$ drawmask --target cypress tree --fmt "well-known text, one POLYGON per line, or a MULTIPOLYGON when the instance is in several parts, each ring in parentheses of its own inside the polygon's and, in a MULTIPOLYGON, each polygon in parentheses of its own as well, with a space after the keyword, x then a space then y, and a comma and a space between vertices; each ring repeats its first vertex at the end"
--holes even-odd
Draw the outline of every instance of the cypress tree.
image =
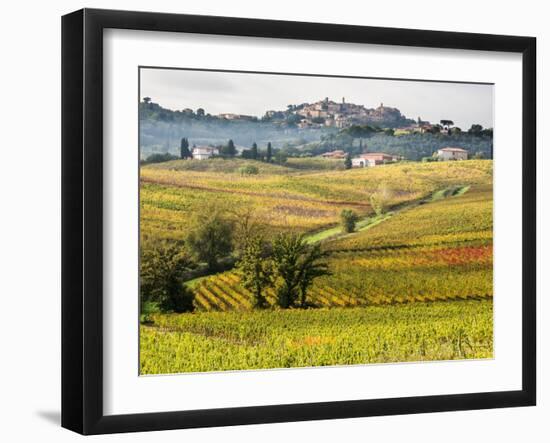
POLYGON ((271 142, 268 142, 267 147, 266 158, 266 162, 270 163, 272 159, 272 147, 271 142))
POLYGON ((180 159, 184 159, 192 157, 191 153, 189 149, 189 143, 187 138, 183 138, 181 139, 180 148, 180 159))
POLYGON ((346 156, 344 164, 346 170, 347 169, 351 169, 352 167, 352 162, 350 153, 348 152, 346 156))

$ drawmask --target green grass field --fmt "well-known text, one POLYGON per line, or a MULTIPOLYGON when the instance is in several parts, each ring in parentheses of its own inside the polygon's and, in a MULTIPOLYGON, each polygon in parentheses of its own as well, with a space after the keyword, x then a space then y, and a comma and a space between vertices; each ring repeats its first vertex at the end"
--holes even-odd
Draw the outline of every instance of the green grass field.
POLYGON ((253 311, 252 295, 242 287, 239 273, 234 270, 196 279, 188 283, 195 293, 195 312, 184 314, 154 314, 152 325, 141 325, 141 374, 391 362, 492 357, 493 252, 492 247, 492 161, 477 161, 396 164, 364 169, 340 170, 332 165, 314 166, 321 159, 311 159, 305 166, 261 164, 259 175, 243 176, 238 172, 243 163, 239 160, 177 161, 144 167, 141 171, 141 224, 142 246, 152 241, 185 239, 192 215, 207 205, 214 205, 234 211, 250 208, 271 233, 290 230, 305 233, 309 243, 319 242, 328 253, 330 275, 317 278, 308 295, 313 309, 275 309, 275 295, 272 288, 266 294, 272 309, 253 311), (361 216, 356 233, 343 234, 338 224, 341 209, 353 209, 361 216), (376 192, 385 194, 385 212, 381 215, 374 214, 369 197, 376 192))

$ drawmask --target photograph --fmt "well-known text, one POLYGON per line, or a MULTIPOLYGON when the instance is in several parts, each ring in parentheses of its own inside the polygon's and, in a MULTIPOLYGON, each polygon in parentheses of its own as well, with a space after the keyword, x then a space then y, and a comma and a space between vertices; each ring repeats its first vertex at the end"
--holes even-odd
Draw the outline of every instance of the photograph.
POLYGON ((493 84, 270 73, 139 67, 140 267, 140 375, 478 359, 493 359, 493 84))

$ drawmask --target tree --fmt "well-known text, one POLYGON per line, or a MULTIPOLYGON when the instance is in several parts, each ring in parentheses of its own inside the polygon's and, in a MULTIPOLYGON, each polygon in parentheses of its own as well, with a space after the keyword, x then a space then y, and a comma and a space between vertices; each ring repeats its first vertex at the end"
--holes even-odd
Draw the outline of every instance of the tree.
POLYGON ((386 184, 382 183, 379 186, 377 191, 370 195, 370 203, 377 216, 381 216, 385 212, 388 205, 393 196, 393 192, 386 184))
POLYGON ((276 290, 278 305, 283 308, 288 308, 296 305, 299 300, 301 306, 305 307, 306 303, 307 290, 311 285, 314 279, 319 276, 328 273, 328 267, 318 261, 326 255, 322 252, 319 244, 312 246, 308 245, 305 240, 303 235, 291 233, 284 233, 278 235, 273 242, 272 247, 272 258, 276 275, 278 278, 279 284, 276 290))
POLYGON ((288 308, 294 304, 297 298, 297 292, 300 281, 299 268, 300 257, 304 254, 306 247, 302 236, 295 234, 279 234, 273 242, 273 260, 276 273, 280 280, 279 284, 276 291, 278 305, 283 308, 288 308))
POLYGON ((165 243, 151 244, 147 243, 141 246, 140 275, 140 300, 142 308, 146 302, 152 302, 157 304, 161 311, 187 312, 193 310, 193 304, 194 294, 185 287, 182 282, 182 274, 194 265, 189 256, 178 243, 165 243))
MULTIPOLYGON (((303 117, 297 114, 292 114, 286 117, 286 122, 288 126, 292 126, 293 127, 302 120, 303 117)), ((324 123, 324 118, 323 121, 324 123)))
POLYGON ((149 104, 151 102, 151 98, 149 97, 144 97, 143 100, 143 102, 149 104))
POLYGON ((255 160, 258 158, 258 148, 256 143, 255 141, 252 145, 251 151, 250 153, 250 157, 255 160))
POLYGON ((267 147, 266 158, 266 162, 270 163, 272 158, 272 147, 271 142, 268 142, 267 147))
POLYGON ((234 227, 233 234, 233 242, 234 252, 239 258, 243 254, 245 249, 247 246, 250 239, 257 237, 264 237, 264 226, 258 222, 255 216, 255 211, 249 207, 241 208, 234 210, 229 209, 228 211, 231 215, 234 227))
POLYGON ((482 125, 476 124, 472 124, 470 129, 468 131, 469 134, 475 135, 479 135, 482 133, 483 129, 482 125))
POLYGON ((190 233, 187 239, 187 243, 198 259, 207 263, 209 270, 214 271, 218 269, 218 262, 220 258, 230 255, 233 250, 233 234, 234 224, 232 221, 222 217, 218 211, 209 208, 200 215, 195 222, 195 227, 190 233))
POLYGON ((275 153, 274 157, 276 163, 281 165, 287 162, 287 155, 284 151, 280 150, 277 150, 275 153))
POLYGON ((233 140, 230 139, 227 144, 221 148, 221 152, 222 154, 227 156, 234 157, 236 154, 236 148, 234 144, 233 140))
POLYGON ((180 144, 180 158, 183 159, 191 158, 193 156, 192 155, 189 149, 189 143, 187 138, 182 138, 180 144))
POLYGON ((340 215, 341 219, 341 223, 343 231, 347 233, 351 233, 355 231, 355 227, 357 222, 359 218, 357 214, 353 210, 347 209, 343 209, 340 215))
POLYGON ((205 115, 205 110, 202 108, 198 108, 196 112, 196 115, 200 117, 204 117, 205 115))
POLYGON ((237 265, 237 267, 242 277, 241 280, 242 285, 254 295, 254 307, 259 308, 263 308, 267 306, 266 298, 263 293, 265 289, 273 284, 273 269, 272 262, 268 259, 267 245, 262 236, 256 235, 247 240, 237 265))
POLYGON ((309 247, 304 259, 300 267, 299 279, 300 301, 300 306, 304 309, 307 305, 307 291, 312 284, 315 278, 330 274, 327 263, 320 261, 325 258, 327 254, 321 250, 321 246, 317 243, 313 247, 309 247))
POLYGON ((352 163, 351 154, 348 152, 345 159, 344 163, 345 169, 351 169, 352 167, 352 163))

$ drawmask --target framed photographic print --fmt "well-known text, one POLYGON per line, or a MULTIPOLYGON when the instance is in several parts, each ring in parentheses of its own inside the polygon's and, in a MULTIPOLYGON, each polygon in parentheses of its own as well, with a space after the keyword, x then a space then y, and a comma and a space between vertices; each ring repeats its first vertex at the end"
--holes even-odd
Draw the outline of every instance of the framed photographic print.
POLYGON ((93 434, 535 405, 536 391, 535 321, 536 317, 535 38, 231 18, 85 9, 62 17, 62 159, 63 163, 62 426, 84 434, 93 434))

